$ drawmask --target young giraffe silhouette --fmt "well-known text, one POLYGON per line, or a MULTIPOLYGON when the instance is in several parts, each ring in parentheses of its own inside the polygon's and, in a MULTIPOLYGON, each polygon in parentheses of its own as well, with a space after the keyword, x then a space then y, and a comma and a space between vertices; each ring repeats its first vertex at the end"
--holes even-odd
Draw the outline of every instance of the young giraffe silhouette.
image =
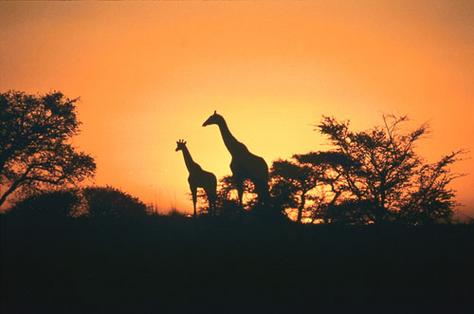
POLYGON ((264 159, 251 153, 244 144, 238 141, 231 133, 224 118, 215 112, 203 123, 203 127, 214 124, 218 126, 225 145, 232 156, 232 160, 230 166, 233 175, 232 177, 238 191, 239 201, 242 206, 243 188, 243 184, 246 179, 250 179, 254 184, 256 193, 258 194, 258 202, 263 203, 269 199, 268 184, 268 167, 264 159))
POLYGON ((193 213, 193 217, 197 216, 196 208, 197 196, 197 188, 203 188, 206 193, 208 199, 209 209, 209 215, 215 215, 215 209, 217 181, 216 177, 213 173, 203 170, 200 165, 194 162, 184 140, 179 140, 176 147, 175 151, 181 150, 183 154, 184 160, 189 173, 188 181, 192 195, 194 212, 193 213))

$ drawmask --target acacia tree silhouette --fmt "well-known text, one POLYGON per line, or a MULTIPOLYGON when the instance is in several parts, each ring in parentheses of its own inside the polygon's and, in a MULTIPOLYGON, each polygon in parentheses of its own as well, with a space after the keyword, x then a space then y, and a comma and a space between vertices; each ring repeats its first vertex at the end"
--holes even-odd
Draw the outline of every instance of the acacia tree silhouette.
POLYGON ((281 206, 286 207, 297 207, 297 216, 296 221, 301 223, 303 216, 303 212, 305 208, 308 193, 316 187, 321 176, 314 167, 290 160, 278 160, 273 162, 271 173, 272 182, 271 191, 272 195, 281 206))
POLYGON ((312 221, 319 220, 328 223, 340 222, 345 223, 354 223, 367 222, 361 220, 359 208, 356 203, 352 202, 350 191, 347 187, 341 175, 341 171, 349 171, 354 165, 353 161, 343 154, 339 152, 329 151, 324 151, 320 152, 311 152, 304 154, 297 154, 292 157, 299 163, 313 168, 315 173, 318 175, 316 188, 310 196, 314 201, 310 208, 312 221), (347 205, 351 202, 351 206, 347 205))
POLYGON ((408 120, 405 116, 400 117, 392 116, 383 116, 384 124, 365 131, 354 132, 350 130, 348 121, 340 122, 333 118, 324 117, 318 128, 322 134, 326 135, 335 147, 333 151, 312 152, 294 155, 292 160, 278 160, 273 163, 272 170, 271 191, 273 202, 284 208, 297 208, 297 221, 301 221, 304 212, 311 212, 312 222, 316 219, 326 223, 339 223, 362 224, 390 221, 400 221, 412 224, 422 224, 450 221, 453 212, 455 192, 449 188, 449 183, 461 175, 451 172, 449 166, 458 160, 463 151, 452 152, 433 164, 427 163, 415 152, 415 143, 427 132, 427 126, 423 125, 410 132, 403 132, 401 125, 408 120), (313 201, 306 206, 308 200, 313 201))
MULTIPOLYGON (((423 125, 407 133, 402 132, 401 125, 408 120, 406 116, 399 117, 391 115, 383 117, 384 125, 375 127, 369 130, 356 132, 350 130, 348 121, 340 122, 330 117, 324 117, 322 121, 318 126, 320 133, 327 136, 335 147, 334 151, 344 158, 343 162, 332 163, 332 169, 339 177, 339 190, 349 192, 344 201, 350 201, 352 205, 356 204, 367 212, 370 221, 375 222, 389 221, 397 219, 402 219, 412 223, 427 223, 441 220, 448 221, 451 217, 455 203, 454 198, 454 191, 448 187, 449 183, 460 175, 451 172, 449 166, 458 160, 463 151, 457 151, 443 157, 440 161, 433 164, 425 164, 420 156, 414 151, 415 143, 427 132, 427 125, 423 125)), ((315 163, 319 162, 317 154, 307 154, 304 158, 306 162, 315 163)))
POLYGON ((0 94, 0 207, 14 191, 23 191, 23 192, 56 186, 63 186, 81 181, 88 177, 93 176, 96 166, 92 157, 82 152, 78 152, 70 143, 70 139, 79 132, 79 123, 76 118, 75 107, 76 99, 68 99, 60 92, 54 92, 39 96, 27 94, 19 91, 10 91, 0 94))
POLYGON ((278 160, 273 163, 271 175, 271 193, 273 198, 273 202, 284 208, 297 208, 297 214, 296 221, 301 222, 303 217, 303 212, 309 212, 310 216, 305 216, 312 221, 319 218, 328 223, 327 217, 321 213, 328 211, 327 209, 339 203, 344 194, 344 190, 340 183, 340 175, 333 171, 331 167, 340 166, 344 166, 348 162, 344 156, 336 152, 312 152, 305 154, 294 154, 291 160, 278 160), (307 201, 311 201, 311 204, 307 206, 307 201))
POLYGON ((260 203, 264 203, 269 199, 268 178, 269 180, 268 167, 264 159, 251 153, 246 146, 235 138, 230 131, 224 118, 215 112, 203 123, 203 127, 214 124, 218 126, 225 145, 232 157, 232 160, 230 166, 232 173, 233 181, 237 189, 240 203, 242 206, 242 200, 244 188, 243 186, 246 179, 251 180, 255 186, 256 193, 258 194, 258 200, 260 203))
POLYGON ((245 180, 242 186, 243 192, 246 196, 246 202, 244 199, 241 207, 239 203, 238 196, 237 194, 237 201, 235 198, 235 193, 233 198, 231 194, 237 190, 236 186, 232 176, 224 176, 219 180, 218 189, 218 196, 217 200, 220 210, 223 215, 232 215, 238 213, 242 213, 246 210, 250 210, 257 205, 257 196, 255 193, 255 187, 253 183, 249 180, 245 180))

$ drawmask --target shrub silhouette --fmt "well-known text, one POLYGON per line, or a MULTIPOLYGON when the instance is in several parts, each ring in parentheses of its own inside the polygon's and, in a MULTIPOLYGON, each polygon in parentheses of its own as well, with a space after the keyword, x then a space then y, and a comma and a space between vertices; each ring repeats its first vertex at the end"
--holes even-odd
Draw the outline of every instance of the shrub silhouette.
POLYGON ((326 206, 322 206, 317 209, 314 213, 316 219, 320 219, 326 223, 341 224, 367 224, 372 222, 372 218, 371 213, 373 209, 374 204, 369 201, 343 200, 342 202, 335 204, 330 204, 326 206))
POLYGON ((132 196, 113 187, 108 186, 106 187, 88 187, 83 189, 82 193, 87 205, 89 216, 96 218, 105 217, 109 218, 130 217, 141 217, 147 215, 147 206, 137 198, 132 196))
POLYGON ((24 220, 31 220, 38 219, 45 220, 72 217, 87 213, 89 217, 94 218, 102 217, 109 218, 132 217, 141 217, 147 215, 148 211, 146 205, 137 198, 132 196, 113 187, 108 186, 106 187, 88 187, 81 189, 71 189, 52 191, 47 191, 32 195, 16 203, 8 212, 10 216, 18 217, 24 220))
POLYGON ((76 206, 79 204, 79 196, 76 190, 60 190, 58 191, 47 191, 40 194, 35 194, 24 199, 16 203, 8 212, 8 214, 15 217, 19 217, 24 220, 34 220, 49 221, 67 218, 75 215, 76 206))

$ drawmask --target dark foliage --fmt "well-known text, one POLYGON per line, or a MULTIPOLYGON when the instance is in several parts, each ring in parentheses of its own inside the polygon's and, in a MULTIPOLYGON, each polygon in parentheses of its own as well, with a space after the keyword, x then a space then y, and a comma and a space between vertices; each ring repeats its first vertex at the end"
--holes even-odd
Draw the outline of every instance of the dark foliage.
POLYGON ((40 220, 57 219, 86 215, 91 218, 122 218, 143 217, 148 214, 148 209, 146 205, 137 198, 115 188, 108 186, 106 187, 88 187, 80 189, 75 189, 52 191, 48 191, 35 194, 17 203, 9 209, 8 215, 21 217, 25 220, 29 220, 42 219, 40 220))
POLYGON ((83 189, 82 193, 86 202, 88 210, 88 216, 96 218, 104 217, 108 218, 131 217, 144 217, 147 213, 147 206, 137 198, 115 188, 111 187, 89 187, 83 189))
POLYGON ((426 124, 410 132, 403 132, 401 125, 407 121, 407 117, 384 116, 384 125, 375 127, 366 131, 351 131, 348 122, 340 122, 333 118, 325 117, 318 127, 319 131, 329 139, 335 149, 325 152, 313 152, 293 156, 293 160, 279 161, 274 162, 272 170, 272 190, 275 201, 288 208, 297 208, 297 221, 301 221, 304 212, 311 214, 305 217, 327 223, 336 223, 363 224, 394 221, 412 224, 427 224, 445 222, 450 222, 453 213, 455 192, 449 187, 450 182, 460 175, 451 172, 450 166, 460 158, 462 151, 454 152, 445 156, 439 161, 433 164, 426 163, 415 151, 415 145, 427 131, 426 124))
POLYGON ((15 217, 30 221, 37 221, 48 222, 52 220, 59 220, 72 217, 76 214, 76 210, 80 201, 77 191, 71 190, 60 190, 56 191, 48 191, 30 196, 17 203, 9 210, 8 214, 15 217))
POLYGON ((77 182, 93 175, 96 167, 93 158, 84 153, 77 151, 68 140, 79 132, 79 123, 76 118, 75 107, 76 99, 69 99, 59 92, 54 92, 39 96, 26 94, 18 91, 11 91, 0 94, 0 206, 4 203, 9 196, 16 191, 28 191, 55 186, 63 186, 77 182))
MULTIPOLYGON (((219 179, 218 184, 216 204, 216 214, 221 217, 235 217, 249 211, 256 206, 256 195, 254 192, 254 186, 251 181, 247 180, 243 182, 243 190, 248 198, 245 198, 243 206, 239 205, 237 193, 237 189, 233 180, 232 176, 225 176, 219 179)), ((208 209, 207 204, 207 195, 200 190, 199 197, 201 201, 200 207, 202 208, 201 212, 207 212, 208 209)))
POLYGON ((225 215, 231 215, 248 210, 249 210, 257 204, 256 199, 255 188, 253 184, 250 180, 245 180, 243 183, 243 189, 244 193, 247 197, 245 198, 243 206, 238 205, 238 200, 237 189, 234 181, 232 176, 224 176, 219 180, 218 187, 218 195, 217 204, 221 212, 225 215))
POLYGON ((315 189, 321 177, 319 171, 315 168, 297 161, 287 160, 278 160, 273 163, 271 171, 272 181, 271 190, 271 194, 274 198, 274 201, 284 208, 297 208, 297 214, 296 221, 301 222, 305 208, 308 192, 315 189))
POLYGON ((458 176, 450 171, 449 166, 460 158, 461 151, 455 152, 443 157, 440 161, 434 164, 427 164, 415 151, 416 142, 427 132, 427 126, 423 125, 410 132, 403 132, 401 128, 402 124, 407 121, 407 117, 384 116, 384 125, 375 127, 369 130, 356 132, 349 130, 349 122, 339 122, 332 118, 325 117, 318 127, 321 133, 327 136, 335 148, 335 152, 343 155, 348 162, 333 168, 340 176, 344 183, 344 189, 351 193, 350 198, 371 206, 363 206, 368 212, 371 222, 390 221, 394 219, 416 224, 449 221, 453 213, 454 199, 454 191, 448 187, 449 183, 458 176))

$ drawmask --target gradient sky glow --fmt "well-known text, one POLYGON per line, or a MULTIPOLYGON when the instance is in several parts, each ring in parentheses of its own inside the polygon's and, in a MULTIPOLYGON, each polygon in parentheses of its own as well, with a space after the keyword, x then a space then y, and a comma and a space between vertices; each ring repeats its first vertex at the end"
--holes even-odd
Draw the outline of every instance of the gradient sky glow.
MULTIPOLYGON (((270 165, 272 160, 310 151, 329 148, 324 138, 313 130, 312 125, 319 122, 322 115, 333 115, 340 119, 350 119, 354 128, 363 130, 381 122, 381 114, 408 114, 414 125, 430 122, 431 133, 419 146, 419 150, 430 162, 460 147, 474 152, 474 1, 332 1, 290 2, 283 1, 215 2, 188 1, 143 3, 103 2, 43 2, 0 3, 0 90, 17 89, 37 94, 59 89, 71 98, 80 96, 79 117, 83 123, 81 135, 75 139, 75 144, 96 158, 98 169, 94 183, 116 186, 149 202, 155 202, 165 210, 173 206, 189 211, 192 206, 187 197, 187 173, 181 154, 174 151, 176 139, 185 138, 195 160, 219 177, 230 173, 230 158, 215 127, 202 128, 201 124, 215 109, 225 117, 235 136, 270 165)), ((467 213, 474 214, 474 173, 453 183, 467 213)), ((469 174, 474 168, 474 159, 467 159, 453 169, 469 174)))

